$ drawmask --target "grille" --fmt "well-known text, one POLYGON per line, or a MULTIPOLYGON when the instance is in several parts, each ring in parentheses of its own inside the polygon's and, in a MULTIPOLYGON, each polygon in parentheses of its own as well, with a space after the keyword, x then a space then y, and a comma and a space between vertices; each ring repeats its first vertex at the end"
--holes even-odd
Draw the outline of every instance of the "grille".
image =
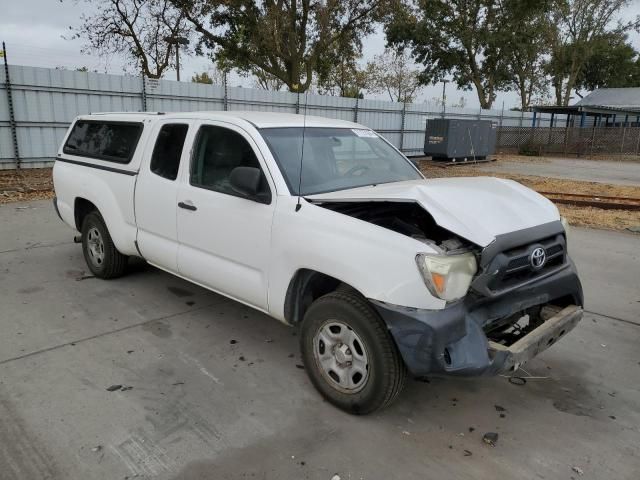
POLYGON ((557 235, 498 253, 491 262, 487 271, 494 272, 488 286, 492 291, 499 291, 525 282, 549 272, 564 264, 566 260, 566 252, 564 236, 557 235), (541 268, 534 268, 530 263, 531 252, 541 246, 545 251, 546 262, 541 268))

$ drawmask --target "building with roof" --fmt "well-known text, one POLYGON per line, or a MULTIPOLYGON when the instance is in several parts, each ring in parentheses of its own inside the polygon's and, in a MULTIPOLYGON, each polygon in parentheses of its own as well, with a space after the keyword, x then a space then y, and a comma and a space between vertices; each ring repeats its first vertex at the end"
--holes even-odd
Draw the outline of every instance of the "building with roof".
POLYGON ((536 127, 537 114, 542 113, 551 114, 551 127, 556 115, 566 115, 566 126, 640 126, 640 86, 631 88, 603 88, 595 90, 572 106, 538 106, 532 107, 534 114, 532 126, 536 127))

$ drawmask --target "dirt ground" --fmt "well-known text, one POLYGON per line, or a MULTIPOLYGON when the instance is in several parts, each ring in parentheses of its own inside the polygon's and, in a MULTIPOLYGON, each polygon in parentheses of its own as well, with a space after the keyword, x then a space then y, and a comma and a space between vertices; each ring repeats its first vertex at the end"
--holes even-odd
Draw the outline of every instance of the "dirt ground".
MULTIPOLYGON (((15 202, 53 198, 51 169, 0 170, 0 204, 15 202)), ((573 193, 640 198, 640 186, 617 185, 534 176, 499 173, 490 173, 496 176, 515 180, 532 189, 544 192, 573 193)), ((640 226, 640 211, 611 210, 563 205, 558 205, 562 215, 566 217, 572 225, 615 230, 626 230, 627 228, 640 226)), ((471 176, 482 176, 488 174, 473 165, 440 166, 428 161, 420 161, 419 165, 424 174, 429 178, 471 176)), ((544 157, 526 157, 515 155, 507 155, 499 158, 498 162, 545 162, 549 160, 544 157)))
POLYGON ((14 202, 54 198, 53 197, 52 169, 47 168, 43 169, 4 170, 0 170, 0 204, 14 202))

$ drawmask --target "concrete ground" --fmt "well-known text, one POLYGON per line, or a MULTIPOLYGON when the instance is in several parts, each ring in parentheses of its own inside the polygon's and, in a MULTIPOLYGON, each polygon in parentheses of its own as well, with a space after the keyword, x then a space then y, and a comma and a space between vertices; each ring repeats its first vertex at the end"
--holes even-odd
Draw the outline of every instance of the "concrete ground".
POLYGON ((335 473, 342 479, 638 479, 640 462, 640 236, 575 228, 570 249, 583 276, 588 312, 574 332, 525 367, 533 377, 523 387, 510 384, 506 378, 472 379, 431 379, 430 383, 410 382, 399 401, 386 410, 367 417, 352 417, 323 402, 300 367, 297 332, 245 307, 143 264, 134 265, 128 276, 111 282, 88 278, 80 247, 70 241, 73 233, 56 218, 48 201, 0 206, 0 478, 7 479, 317 479, 330 480, 335 473), (500 434, 495 448, 482 443, 482 434, 491 431, 500 434), (133 387, 125 391, 106 391, 113 384, 133 387))
POLYGON ((537 161, 536 157, 532 157, 530 162, 523 161, 511 162, 504 160, 497 163, 493 163, 478 165, 477 168, 489 172, 495 172, 511 174, 529 175, 603 183, 621 185, 629 185, 636 186, 640 184, 640 162, 628 161, 583 160, 577 159, 546 157, 544 162, 537 161))

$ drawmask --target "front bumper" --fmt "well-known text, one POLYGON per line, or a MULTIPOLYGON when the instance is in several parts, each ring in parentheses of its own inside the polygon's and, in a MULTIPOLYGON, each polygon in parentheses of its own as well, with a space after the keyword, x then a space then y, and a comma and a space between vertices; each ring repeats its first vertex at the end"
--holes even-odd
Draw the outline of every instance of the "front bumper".
POLYGON ((574 328, 582 318, 583 312, 582 308, 575 305, 570 305, 559 311, 541 325, 513 344, 507 347, 495 342, 489 341, 489 350, 493 366, 492 370, 496 373, 516 370, 522 365, 548 348, 563 336, 574 328))
POLYGON ((575 327, 582 317, 583 292, 573 263, 569 260, 566 266, 552 275, 495 297, 487 297, 468 294, 465 299, 442 310, 433 311, 397 306, 370 300, 386 323, 411 374, 416 377, 435 374, 469 376, 492 375, 514 370, 550 346, 575 327), (483 326, 494 320, 508 317, 531 307, 552 305, 554 300, 561 300, 566 307, 555 311, 542 324, 508 347, 490 341, 483 330, 483 326))

